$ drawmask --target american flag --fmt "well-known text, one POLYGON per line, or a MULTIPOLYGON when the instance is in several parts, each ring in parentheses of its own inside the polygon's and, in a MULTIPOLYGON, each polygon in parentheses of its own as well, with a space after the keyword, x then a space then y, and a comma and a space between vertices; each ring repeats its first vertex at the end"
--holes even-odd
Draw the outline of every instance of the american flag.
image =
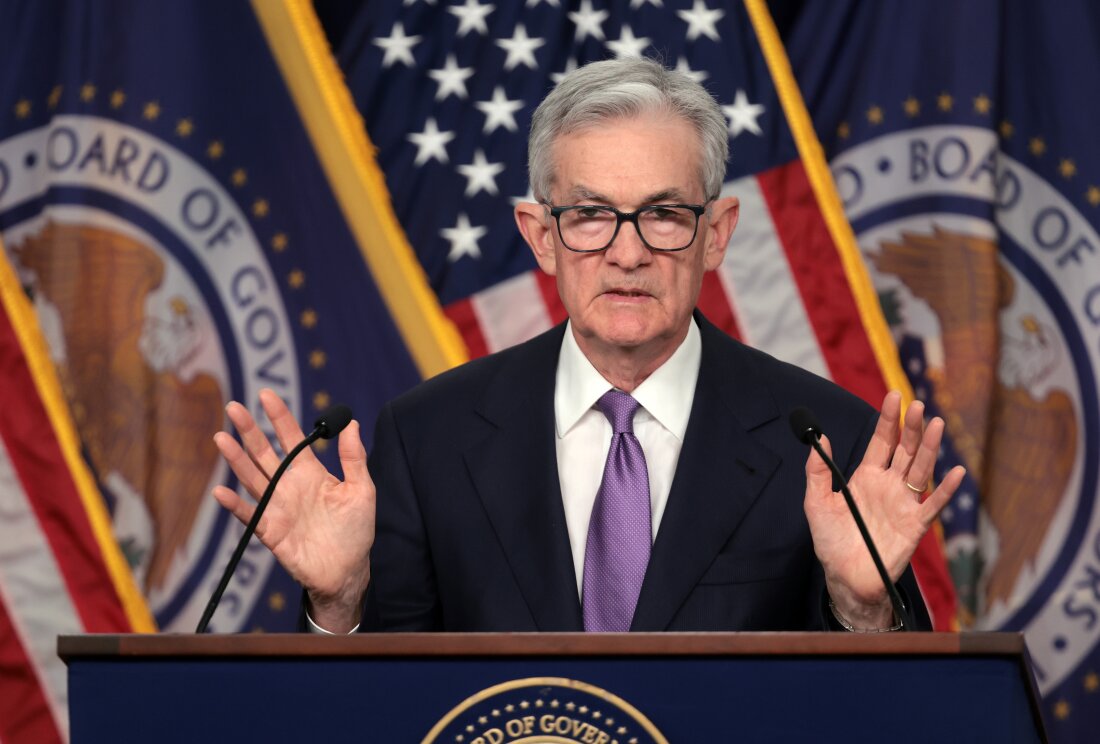
MULTIPOLYGON (((849 231, 764 2, 720 3, 715 0, 635 0, 615 2, 540 0, 513 2, 408 0, 366 3, 345 34, 338 56, 381 166, 395 213, 446 314, 457 326, 473 358, 527 339, 566 318, 552 278, 540 273, 515 227, 511 210, 517 201, 531 201, 526 169, 526 137, 533 109, 564 73, 590 61, 612 57, 651 55, 704 84, 726 114, 732 155, 723 192, 739 196, 743 215, 722 267, 705 277, 699 305, 706 316, 736 338, 830 379, 877 405, 888 387, 908 387, 849 231)), ((953 627, 954 596, 934 533, 929 536, 914 562, 938 629, 953 627)))

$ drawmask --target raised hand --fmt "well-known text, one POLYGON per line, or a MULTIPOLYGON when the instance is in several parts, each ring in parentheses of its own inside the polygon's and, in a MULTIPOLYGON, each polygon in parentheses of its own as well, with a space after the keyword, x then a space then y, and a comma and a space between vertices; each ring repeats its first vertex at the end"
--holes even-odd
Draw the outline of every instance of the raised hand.
MULTIPOLYGON (((954 467, 926 499, 921 499, 932 475, 945 424, 938 416, 924 426, 924 405, 918 401, 909 406, 899 435, 901 394, 893 390, 885 397, 877 426, 861 462, 848 484, 891 579, 896 582, 909 562, 919 542, 962 481, 966 469, 954 467)), ((824 568, 828 591, 839 612, 857 628, 882 628, 891 625, 892 610, 886 591, 841 493, 833 492, 831 472, 816 452, 811 451, 806 465, 807 487, 804 505, 818 559, 824 568)), ((830 443, 823 437, 822 446, 831 455, 830 443)))
MULTIPOLYGON (((358 621, 359 608, 370 576, 369 554, 375 537, 375 489, 368 472, 357 420, 352 422, 339 436, 338 447, 344 482, 329 473, 308 447, 284 474, 257 527, 256 535, 292 577, 302 584, 309 594, 312 617, 319 625, 336 633, 350 630, 358 621)), ((244 447, 229 434, 221 431, 214 436, 217 447, 253 500, 247 500, 224 486, 216 486, 212 495, 243 524, 250 520, 258 500, 281 460, 245 406, 233 401, 225 409, 230 420, 239 433, 244 447)), ((272 390, 263 389, 259 398, 284 453, 306 437, 286 405, 272 390)))

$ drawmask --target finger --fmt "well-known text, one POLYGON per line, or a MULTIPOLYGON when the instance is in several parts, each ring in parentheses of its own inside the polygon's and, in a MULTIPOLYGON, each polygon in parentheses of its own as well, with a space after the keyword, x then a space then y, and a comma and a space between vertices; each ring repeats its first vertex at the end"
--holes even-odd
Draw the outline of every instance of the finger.
POLYGON ((907 484, 925 489, 933 473, 945 427, 944 421, 936 416, 928 425, 924 432, 920 447, 915 456, 905 477, 907 484))
POLYGON ((869 465, 883 469, 889 467, 898 439, 898 425, 900 418, 901 393, 892 390, 884 398, 878 421, 874 432, 865 452, 863 462, 869 465))
POLYGON ((257 500, 266 488, 269 481, 267 476, 246 453, 232 436, 225 432, 219 432, 214 435, 214 442, 219 451, 246 490, 257 500))
MULTIPOLYGON (((806 499, 820 498, 832 494, 832 475, 827 465, 815 449, 811 448, 805 467, 807 486, 806 499)), ((825 452, 831 457, 831 446, 827 437, 823 435, 820 440, 821 445, 825 452)))
POLYGON ((280 463, 281 459, 271 446, 267 436, 260 428, 251 414, 242 404, 232 400, 226 407, 226 413, 228 417, 240 436, 245 452, 257 468, 268 478, 274 473, 280 463))
MULTIPOLYGON (((924 404, 920 401, 913 401, 906 410, 903 427, 900 436, 899 446, 895 450, 890 465, 891 470, 904 476, 908 472, 922 442, 924 426, 924 404)), ((914 485, 920 485, 916 481, 912 481, 914 485)))
POLYGON ((367 467, 366 452, 360 437, 360 431, 358 422, 353 420, 338 437, 338 451, 345 482, 352 486, 358 487, 366 485, 373 487, 367 467))
POLYGON ((925 525, 930 525, 938 516, 942 510, 949 502, 962 482, 966 472, 964 466, 955 466, 943 479, 939 485, 920 507, 921 516, 925 525))
MULTIPOLYGON (((271 423, 277 438, 284 452, 289 452, 303 440, 305 436, 298 422, 285 403, 275 392, 265 387, 259 394, 260 402, 271 423)), ((306 448, 299 456, 299 461, 316 460, 315 456, 310 448, 306 448)))
POLYGON ((246 502, 237 492, 224 486, 218 485, 213 490, 213 495, 220 505, 234 515, 242 524, 247 525, 251 519, 255 510, 255 506, 246 502))

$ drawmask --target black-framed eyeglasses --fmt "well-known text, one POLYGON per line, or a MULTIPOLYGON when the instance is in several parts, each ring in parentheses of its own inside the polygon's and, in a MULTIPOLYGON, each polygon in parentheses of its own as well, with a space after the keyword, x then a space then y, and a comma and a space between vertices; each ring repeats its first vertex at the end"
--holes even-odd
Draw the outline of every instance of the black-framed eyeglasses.
POLYGON ((586 253, 604 251, 612 245, 624 221, 632 223, 644 245, 651 251, 666 252, 682 251, 693 243, 697 233, 699 216, 705 212, 707 205, 673 204, 659 204, 644 206, 628 214, 610 206, 592 205, 554 206, 544 202, 556 222, 560 239, 565 247, 573 252, 586 253))

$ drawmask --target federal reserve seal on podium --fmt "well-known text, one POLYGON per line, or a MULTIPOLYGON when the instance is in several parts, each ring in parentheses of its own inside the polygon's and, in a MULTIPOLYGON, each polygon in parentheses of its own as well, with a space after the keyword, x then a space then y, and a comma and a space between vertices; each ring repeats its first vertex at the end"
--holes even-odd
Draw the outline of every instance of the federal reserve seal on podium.
POLYGON ((537 677, 508 681, 480 691, 459 704, 434 726, 421 744, 667 744, 667 740, 646 716, 626 701, 612 693, 582 681, 552 677, 537 677))

